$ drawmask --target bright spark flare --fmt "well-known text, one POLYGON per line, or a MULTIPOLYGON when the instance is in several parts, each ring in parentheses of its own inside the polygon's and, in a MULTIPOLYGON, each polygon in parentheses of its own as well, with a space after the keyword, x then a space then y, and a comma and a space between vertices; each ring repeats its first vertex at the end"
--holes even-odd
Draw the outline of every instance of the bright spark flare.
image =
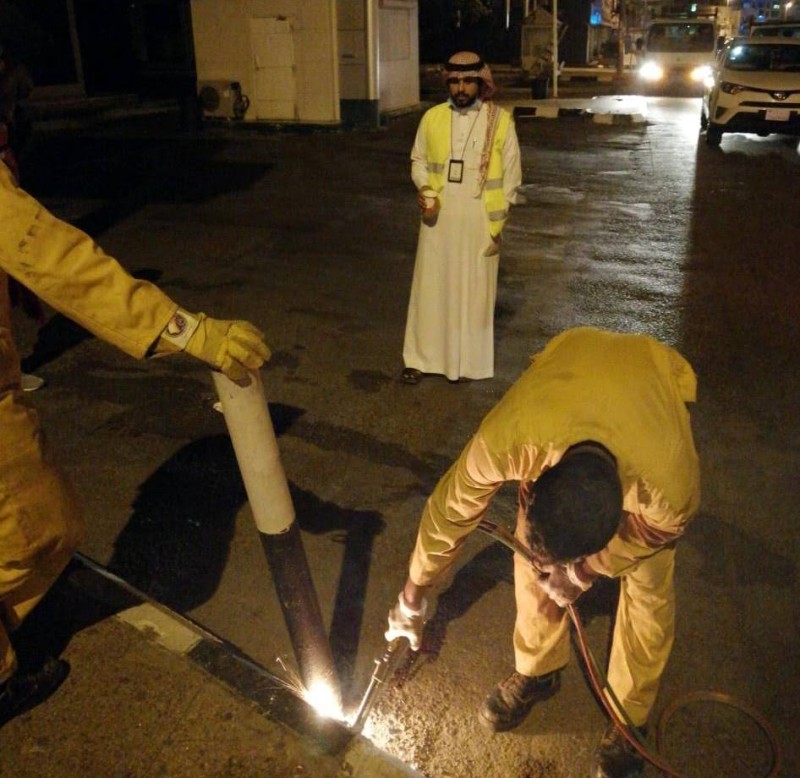
POLYGON ((340 702, 332 687, 328 684, 323 682, 316 682, 309 688, 304 691, 303 696, 307 703, 314 708, 318 715, 339 721, 343 721, 344 717, 340 702))

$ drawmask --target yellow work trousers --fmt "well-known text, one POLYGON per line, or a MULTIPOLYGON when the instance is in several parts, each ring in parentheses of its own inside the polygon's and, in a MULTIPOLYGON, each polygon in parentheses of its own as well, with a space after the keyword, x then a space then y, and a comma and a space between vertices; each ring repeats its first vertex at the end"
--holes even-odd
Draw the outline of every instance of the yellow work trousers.
MULTIPOLYGON (((670 546, 632 564, 620 576, 620 594, 607 675, 608 683, 635 726, 640 726, 647 721, 656 697, 661 676, 669 657, 674 639, 675 604, 674 587, 674 547, 670 546)), ((514 635, 515 666, 517 671, 528 676, 542 675, 565 666, 570 658, 569 617, 565 610, 554 603, 536 582, 536 575, 530 564, 519 555, 514 554, 514 571, 517 612, 514 635)), ((524 542, 521 520, 524 515, 521 510, 517 522, 517 538, 524 542)))
POLYGON ((16 657, 9 637, 41 599, 67 564, 83 536, 83 523, 72 488, 55 466, 47 460, 36 413, 22 402, 19 392, 8 392, 0 397, 0 684, 12 675, 16 668, 16 657), (13 441, 8 434, 9 428, 14 430, 13 441))

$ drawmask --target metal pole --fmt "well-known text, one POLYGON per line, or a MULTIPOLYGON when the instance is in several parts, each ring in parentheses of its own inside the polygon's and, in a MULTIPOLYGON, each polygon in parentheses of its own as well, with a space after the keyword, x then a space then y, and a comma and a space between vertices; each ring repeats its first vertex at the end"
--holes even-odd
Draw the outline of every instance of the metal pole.
POLYGON ((366 61, 367 97, 370 101, 379 99, 379 44, 378 11, 375 6, 377 0, 365 0, 365 10, 366 28, 365 32, 366 42, 366 61))
POLYGON ((558 98, 558 14, 558 5, 557 0, 552 0, 552 14, 553 18, 552 31, 552 73, 553 89, 552 93, 554 98, 558 98))
POLYGON ((212 372, 214 381, 260 538, 274 582, 304 685, 309 690, 321 687, 327 688, 334 699, 341 704, 340 686, 298 527, 259 372, 250 372, 248 384, 241 386, 220 373, 212 372))

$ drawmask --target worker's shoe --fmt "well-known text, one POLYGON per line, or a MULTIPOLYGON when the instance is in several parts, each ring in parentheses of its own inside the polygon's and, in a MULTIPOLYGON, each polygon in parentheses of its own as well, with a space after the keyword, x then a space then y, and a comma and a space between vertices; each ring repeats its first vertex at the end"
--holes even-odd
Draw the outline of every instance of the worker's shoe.
POLYGON ((419 383, 423 377, 423 373, 418 369, 410 367, 403 368, 401 375, 401 382, 414 385, 419 383))
POLYGON ((48 658, 40 669, 34 672, 27 673, 19 671, 0 686, 0 727, 17 716, 28 711, 45 700, 55 692, 66 678, 69 672, 69 664, 65 661, 48 658))
POLYGON ((539 676, 527 676, 514 671, 487 696, 480 711, 480 721, 482 725, 495 732, 500 732, 512 729, 522 722, 536 702, 543 701, 554 695, 560 687, 560 670, 539 676))
MULTIPOLYGON (((591 778, 638 778, 643 774, 644 762, 642 757, 612 722, 607 728, 594 754, 591 771, 591 778)), ((643 737, 646 733, 646 728, 641 726, 638 730, 643 737)))

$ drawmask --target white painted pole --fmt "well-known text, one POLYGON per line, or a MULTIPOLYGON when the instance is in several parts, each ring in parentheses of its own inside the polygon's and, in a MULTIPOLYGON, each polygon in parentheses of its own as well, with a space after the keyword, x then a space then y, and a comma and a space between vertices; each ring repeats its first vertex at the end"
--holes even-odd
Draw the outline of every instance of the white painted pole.
POLYGON ((213 378, 264 552, 267 559, 306 690, 313 694, 324 694, 334 708, 341 710, 341 690, 302 540, 276 440, 260 375, 257 371, 250 371, 246 385, 239 385, 218 372, 212 372, 213 378))
POLYGON ((260 532, 271 535, 287 532, 295 519, 295 513, 266 401, 260 374, 251 370, 249 384, 241 386, 215 370, 212 375, 222 408, 256 525, 260 532))

